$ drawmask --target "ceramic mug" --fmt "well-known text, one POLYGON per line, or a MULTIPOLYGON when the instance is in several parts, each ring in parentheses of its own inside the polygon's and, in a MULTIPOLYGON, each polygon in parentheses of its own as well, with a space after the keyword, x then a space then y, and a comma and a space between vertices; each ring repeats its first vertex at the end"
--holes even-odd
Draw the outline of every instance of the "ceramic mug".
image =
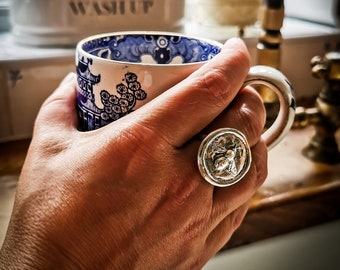
MULTIPOLYGON (((90 131, 106 125, 134 111, 179 82, 203 65, 221 51, 222 44, 215 41, 192 37, 176 33, 162 32, 121 32, 104 34, 92 36, 82 40, 77 44, 76 53, 77 87, 77 107, 79 123, 79 129, 83 131, 90 131)), ((284 137, 290 128, 294 119, 295 103, 291 85, 281 72, 273 68, 265 66, 253 66, 250 70, 243 86, 254 84, 263 84, 271 88, 278 95, 280 103, 280 109, 277 117, 273 124, 263 135, 268 147, 272 147, 284 137)))

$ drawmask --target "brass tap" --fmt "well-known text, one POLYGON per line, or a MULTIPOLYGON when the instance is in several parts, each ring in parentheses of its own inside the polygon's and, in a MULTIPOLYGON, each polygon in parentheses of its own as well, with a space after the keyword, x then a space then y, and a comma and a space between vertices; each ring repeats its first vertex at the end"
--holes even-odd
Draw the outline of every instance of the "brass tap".
MULTIPOLYGON (((280 70, 281 50, 282 36, 280 31, 283 24, 284 16, 284 0, 264 0, 259 12, 259 19, 261 26, 261 33, 258 40, 257 47, 257 64, 270 66, 280 70)), ((261 85, 256 87, 264 102, 267 113, 267 118, 266 125, 269 126, 273 123, 276 118, 279 108, 278 96, 270 88, 261 85)))
POLYGON ((338 146, 335 134, 340 127, 340 52, 329 52, 324 57, 316 56, 312 58, 311 63, 312 75, 317 78, 323 79, 325 83, 316 100, 315 108, 308 108, 298 107, 296 111, 295 121, 293 127, 298 128, 303 128, 310 125, 314 126, 316 131, 308 146, 303 149, 303 154, 312 160, 318 162, 332 164, 340 163, 340 146, 338 146))

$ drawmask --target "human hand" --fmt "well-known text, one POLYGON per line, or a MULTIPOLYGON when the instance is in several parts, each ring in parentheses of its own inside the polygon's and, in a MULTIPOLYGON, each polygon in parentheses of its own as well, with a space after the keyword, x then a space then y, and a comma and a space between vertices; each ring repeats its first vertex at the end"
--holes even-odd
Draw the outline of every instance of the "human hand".
POLYGON ((134 112, 100 129, 88 132, 78 132, 75 108, 75 76, 68 76, 54 93, 43 104, 35 123, 34 134, 18 184, 14 208, 7 235, 0 256, 0 267, 46 269, 54 268, 125 269, 197 269, 202 267, 227 241, 240 224, 247 210, 249 200, 265 179, 267 172, 266 148, 260 137, 264 126, 265 112, 260 98, 252 88, 240 89, 249 69, 249 56, 243 43, 235 38, 226 43, 221 53, 186 79, 134 112), (196 162, 197 151, 200 144, 197 134, 210 132, 221 127, 234 127, 245 134, 251 147, 253 159, 249 172, 239 183, 227 188, 216 188, 204 181, 199 172, 196 162))

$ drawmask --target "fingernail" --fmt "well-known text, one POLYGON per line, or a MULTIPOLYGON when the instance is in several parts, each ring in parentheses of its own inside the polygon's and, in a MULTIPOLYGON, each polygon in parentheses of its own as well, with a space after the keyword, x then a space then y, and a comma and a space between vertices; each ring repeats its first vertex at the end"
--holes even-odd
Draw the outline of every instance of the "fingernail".
POLYGON ((233 38, 228 39, 225 43, 222 49, 223 50, 231 50, 236 52, 247 51, 248 53, 248 49, 246 45, 242 39, 237 37, 233 37, 233 38))
POLYGON ((241 38, 237 37, 233 37, 227 40, 226 41, 224 45, 226 45, 223 47, 232 45, 237 44, 239 47, 241 42, 243 44, 244 44, 243 40, 241 38))

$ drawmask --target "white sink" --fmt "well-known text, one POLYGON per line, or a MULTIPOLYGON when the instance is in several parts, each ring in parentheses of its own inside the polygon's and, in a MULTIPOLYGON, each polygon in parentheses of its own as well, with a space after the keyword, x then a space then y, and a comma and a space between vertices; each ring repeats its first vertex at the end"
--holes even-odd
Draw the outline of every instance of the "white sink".
POLYGON ((340 220, 336 221, 317 226, 272 238, 237 248, 232 249, 219 253, 207 263, 203 270, 222 270, 226 269, 241 270, 301 270, 305 269, 312 270, 340 270, 340 220))

